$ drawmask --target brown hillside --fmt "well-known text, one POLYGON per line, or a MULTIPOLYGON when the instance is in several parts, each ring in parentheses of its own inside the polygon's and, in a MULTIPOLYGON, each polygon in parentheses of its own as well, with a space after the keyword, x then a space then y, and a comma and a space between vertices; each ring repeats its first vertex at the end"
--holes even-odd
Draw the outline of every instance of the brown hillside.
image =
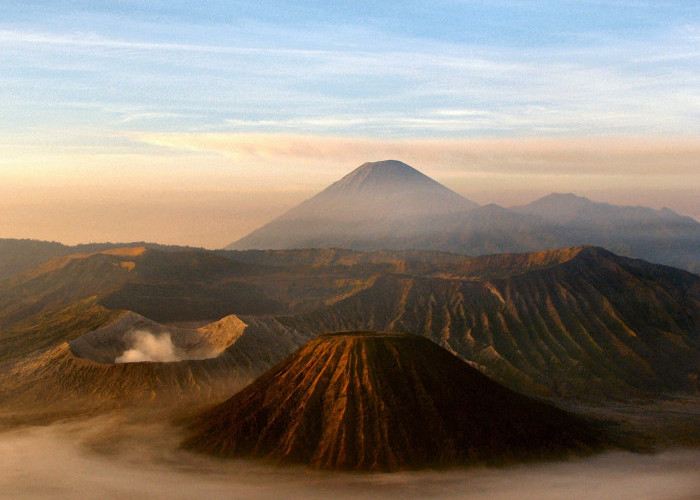
POLYGON ((192 426, 192 434, 183 446, 219 456, 263 458, 281 462, 305 463, 318 468, 375 471, 449 466, 466 463, 488 463, 547 457, 590 450, 598 446, 601 438, 580 420, 552 406, 524 397, 497 384, 429 340, 415 335, 347 332, 323 335, 313 340, 232 398, 201 415, 192 426))
POLYGON ((201 360, 187 360, 172 362, 144 362, 109 364, 98 363, 90 359, 77 357, 71 351, 68 344, 64 343, 40 355, 19 363, 6 373, 0 373, 0 407, 10 408, 14 411, 58 413, 64 410, 77 410, 81 412, 95 408, 105 409, 127 405, 145 405, 154 404, 164 408, 177 404, 206 403, 223 399, 228 394, 247 385, 258 372, 250 363, 246 355, 235 348, 231 348, 218 357, 201 360))
POLYGON ((270 364, 259 366, 250 359, 257 349, 249 344, 244 351, 233 345, 247 325, 233 315, 198 329, 177 328, 160 324, 131 312, 115 313, 116 318, 107 325, 88 332, 71 341, 18 361, 0 371, 0 406, 20 411, 59 413, 73 409, 78 411, 135 404, 155 404, 163 407, 178 404, 221 400, 249 383, 270 364), (116 358, 134 346, 131 335, 136 331, 147 332, 155 336, 167 334, 172 343, 176 360, 155 362, 151 361, 116 362, 116 358))
MULTIPOLYGON (((124 312, 105 308, 105 296, 121 300, 152 321, 161 315, 170 322, 185 310, 195 313, 235 310, 261 294, 270 302, 303 311, 284 315, 236 315, 194 331, 203 322, 154 325, 144 318, 142 326, 154 333, 169 331, 175 344, 187 353, 183 366, 214 366, 213 362, 192 360, 201 343, 218 352, 233 350, 239 354, 226 367, 248 379, 256 377, 314 337, 325 332, 345 330, 397 331, 425 336, 509 388, 532 395, 594 399, 626 398, 697 390, 700 344, 700 277, 680 270, 617 256, 599 248, 585 247, 530 254, 507 254, 474 258, 427 252, 390 252, 360 253, 333 250, 235 253, 233 259, 205 252, 162 253, 151 251, 128 257, 100 254, 73 260, 64 267, 18 285, 0 284, 0 395, 12 393, 11 401, 37 393, 60 399, 94 392, 121 400, 153 390, 154 397, 168 393, 167 384, 173 382, 180 393, 180 380, 162 374, 171 370, 171 363, 155 363, 149 366, 148 382, 140 385, 135 369, 104 366, 124 351, 124 312), (49 366, 55 359, 47 354, 67 341, 74 350, 65 356, 82 357, 91 371, 83 378, 71 369, 49 366), (117 375, 123 369, 129 376, 122 386, 117 375), (137 263, 132 271, 120 266, 124 261, 137 263)), ((182 393, 204 393, 224 375, 218 370, 210 381, 208 368, 186 383, 182 393)))
POLYGON ((474 278, 468 276, 448 278, 395 275, 380 276, 373 285, 341 301, 308 314, 280 317, 274 326, 259 325, 258 330, 286 331, 297 339, 301 331, 309 338, 318 333, 341 330, 390 330, 422 335, 479 367, 482 371, 505 385, 525 393, 559 397, 612 398, 652 393, 697 391, 700 341, 700 277, 684 271, 617 256, 599 248, 586 247, 564 252, 505 255, 478 258, 460 267, 481 273, 483 269, 499 267, 513 270, 511 276, 474 278), (567 252, 571 259, 560 259, 567 252))

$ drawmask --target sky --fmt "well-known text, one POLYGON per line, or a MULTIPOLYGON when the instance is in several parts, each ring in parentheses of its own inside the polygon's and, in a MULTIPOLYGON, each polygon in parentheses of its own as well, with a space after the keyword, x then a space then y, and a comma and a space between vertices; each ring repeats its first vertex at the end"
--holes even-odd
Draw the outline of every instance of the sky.
POLYGON ((525 204, 551 192, 574 192, 597 201, 671 209, 700 219, 700 4, 696 1, 612 1, 438 0, 431 2, 293 2, 6 0, 0 3, 0 236, 57 240, 65 243, 142 240, 216 248, 226 245, 310 196, 366 161, 401 159, 477 203, 525 204))

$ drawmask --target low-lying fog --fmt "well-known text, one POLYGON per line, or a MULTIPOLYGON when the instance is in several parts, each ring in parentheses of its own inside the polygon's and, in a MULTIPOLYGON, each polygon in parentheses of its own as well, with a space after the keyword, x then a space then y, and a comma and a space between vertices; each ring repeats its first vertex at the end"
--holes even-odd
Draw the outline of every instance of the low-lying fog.
POLYGON ((220 461, 177 450, 178 430, 161 424, 138 423, 121 415, 51 425, 7 430, 0 433, 0 497, 16 499, 188 499, 234 499, 273 498, 280 499, 405 498, 534 499, 596 499, 637 500, 700 499, 700 450, 676 450, 654 455, 639 455, 623 452, 616 452, 567 462, 517 466, 503 469, 487 468, 442 472, 379 474, 342 474, 310 471, 302 468, 276 468, 239 461, 220 461))

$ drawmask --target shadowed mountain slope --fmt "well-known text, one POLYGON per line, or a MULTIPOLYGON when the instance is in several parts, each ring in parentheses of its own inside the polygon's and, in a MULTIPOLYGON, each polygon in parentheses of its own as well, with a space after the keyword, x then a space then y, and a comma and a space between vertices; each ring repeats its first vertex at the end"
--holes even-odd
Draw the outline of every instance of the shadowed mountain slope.
POLYGON ((696 273, 700 271, 700 222, 690 217, 682 216, 666 208, 658 210, 642 206, 618 206, 607 203, 599 203, 570 193, 566 194, 554 193, 524 206, 510 208, 515 212, 536 217, 542 221, 539 225, 543 230, 556 234, 558 238, 558 246, 563 245, 587 244, 601 246, 620 254, 634 256, 678 267, 686 268, 696 273))
POLYGON ((19 273, 36 267, 55 257, 77 252, 72 252, 65 246, 59 243, 24 239, 0 239, 0 280, 6 279, 19 273))
POLYGON ((319 336, 232 398, 201 415, 192 426, 193 434, 183 445, 219 456, 263 458, 281 462, 304 463, 317 468, 378 471, 450 466, 467 463, 500 462, 557 456, 573 452, 590 451, 601 439, 580 420, 552 406, 527 398, 500 386, 429 340, 414 335, 347 332, 319 336))
POLYGON ((617 256, 599 248, 586 247, 565 251, 489 256, 469 260, 461 274, 426 276, 389 275, 378 278, 373 285, 343 300, 307 314, 277 318, 276 329, 312 334, 338 330, 391 330, 423 335, 477 366, 485 373, 508 386, 527 393, 551 396, 604 397, 625 397, 632 394, 697 391, 700 359, 700 277, 684 271, 617 256))

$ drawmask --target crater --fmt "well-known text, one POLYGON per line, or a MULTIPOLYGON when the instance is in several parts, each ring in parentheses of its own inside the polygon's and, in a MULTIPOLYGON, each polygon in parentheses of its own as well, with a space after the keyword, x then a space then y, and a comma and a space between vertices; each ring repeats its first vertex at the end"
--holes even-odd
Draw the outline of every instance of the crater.
POLYGON ((200 328, 189 328, 161 324, 136 313, 129 311, 107 326, 88 332, 69 343, 70 351, 77 357, 91 360, 101 364, 110 364, 136 362, 172 362, 188 360, 201 360, 217 357, 240 337, 247 325, 236 316, 229 316, 200 328))

